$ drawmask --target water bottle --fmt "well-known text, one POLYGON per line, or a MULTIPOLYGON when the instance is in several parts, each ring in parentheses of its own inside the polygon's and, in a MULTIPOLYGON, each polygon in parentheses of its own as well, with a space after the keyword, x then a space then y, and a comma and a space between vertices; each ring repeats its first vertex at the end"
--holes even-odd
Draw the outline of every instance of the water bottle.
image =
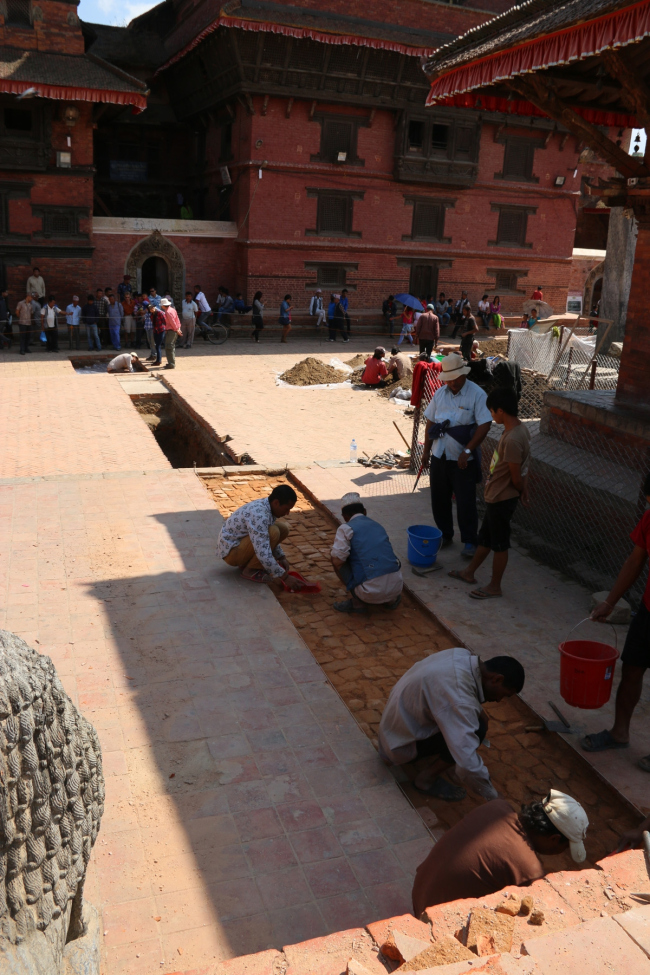
POLYGON ((358 452, 357 444, 355 439, 353 439, 350 446, 350 463, 357 463, 357 450, 358 452))

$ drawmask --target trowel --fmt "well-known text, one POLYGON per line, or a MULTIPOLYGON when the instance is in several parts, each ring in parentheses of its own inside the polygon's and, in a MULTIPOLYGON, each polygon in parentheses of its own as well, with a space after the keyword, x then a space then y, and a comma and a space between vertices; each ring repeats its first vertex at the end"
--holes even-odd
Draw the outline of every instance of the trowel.
POLYGON ((552 701, 548 701, 549 705, 558 717, 560 721, 551 721, 541 717, 541 719, 544 723, 543 727, 539 726, 528 726, 525 731, 539 731, 544 730, 564 734, 582 734, 584 729, 573 726, 552 701))

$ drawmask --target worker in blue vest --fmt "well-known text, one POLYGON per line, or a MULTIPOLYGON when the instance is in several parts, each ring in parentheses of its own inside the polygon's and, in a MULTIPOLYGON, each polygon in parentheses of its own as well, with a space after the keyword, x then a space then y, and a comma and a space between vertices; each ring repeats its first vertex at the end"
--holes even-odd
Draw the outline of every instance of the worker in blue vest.
POLYGON ((366 613, 369 605, 376 605, 393 610, 400 604, 403 585, 401 565, 393 550, 386 531, 380 524, 369 517, 358 493, 350 492, 343 497, 341 503, 344 522, 337 530, 331 553, 331 562, 339 578, 346 587, 350 598, 333 604, 338 612, 353 613, 366 613))

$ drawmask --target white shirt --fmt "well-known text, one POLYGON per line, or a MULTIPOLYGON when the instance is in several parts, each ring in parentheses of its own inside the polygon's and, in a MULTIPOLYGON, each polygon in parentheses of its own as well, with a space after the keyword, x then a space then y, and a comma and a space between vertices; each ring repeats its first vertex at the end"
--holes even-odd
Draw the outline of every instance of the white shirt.
MULTIPOLYGON (((368 580, 353 588, 355 595, 364 602, 372 604, 380 604, 393 601, 403 591, 403 579, 401 570, 368 580)), ((351 549, 351 541, 354 533, 349 523, 343 523, 337 530, 333 546, 330 554, 343 562, 348 559, 351 549)), ((350 522, 359 517, 361 513, 357 513, 350 518, 350 522)))
POLYGON ((54 328, 57 324, 57 314, 61 314, 61 310, 57 306, 51 307, 47 303, 41 310, 41 317, 45 325, 49 328, 54 328))
POLYGON ((250 537, 256 555, 266 572, 277 578, 285 574, 285 570, 276 560, 285 556, 280 544, 272 551, 268 532, 275 519, 271 509, 269 499, 265 498, 248 502, 231 514, 221 529, 217 543, 217 556, 223 559, 246 536, 250 537))
POLYGON ((196 315, 198 312, 198 306, 196 302, 192 300, 188 302, 185 298, 182 302, 182 319, 185 321, 191 321, 195 320, 196 315))
POLYGON ((379 752, 384 761, 399 765, 415 760, 417 753, 417 741, 426 740, 440 731, 456 763, 457 775, 486 799, 498 798, 498 794, 492 785, 488 771, 478 753, 479 741, 477 733, 482 706, 485 699, 480 674, 480 660, 464 648, 451 648, 431 655, 415 664, 400 679, 392 690, 382 716, 379 731, 379 752))
POLYGON ((197 303, 198 307, 202 313, 208 312, 212 311, 203 292, 199 291, 195 296, 195 302, 197 303))
POLYGON ((46 287, 44 279, 41 275, 37 276, 32 275, 28 279, 26 289, 27 293, 33 294, 35 293, 40 297, 44 297, 46 293, 46 287))
POLYGON ((77 326, 80 324, 81 316, 81 308, 80 304, 75 305, 72 303, 66 307, 66 320, 68 325, 77 326))
POLYGON ((133 362, 131 353, 122 353, 112 359, 109 363, 107 368, 109 372, 127 371, 132 372, 134 371, 132 363, 133 362))
MULTIPOLYGON (((492 423, 492 417, 486 405, 487 394, 478 386, 467 379, 462 389, 454 395, 446 384, 436 390, 432 399, 424 412, 424 417, 432 422, 441 423, 448 419, 452 427, 462 425, 492 423)), ((448 460, 457 460, 464 449, 463 445, 446 433, 438 439, 432 441, 432 455, 438 458, 445 454, 448 460)))
POLYGON ((479 311, 484 313, 488 313, 490 309, 490 302, 487 300, 482 300, 478 302, 478 307, 479 311))

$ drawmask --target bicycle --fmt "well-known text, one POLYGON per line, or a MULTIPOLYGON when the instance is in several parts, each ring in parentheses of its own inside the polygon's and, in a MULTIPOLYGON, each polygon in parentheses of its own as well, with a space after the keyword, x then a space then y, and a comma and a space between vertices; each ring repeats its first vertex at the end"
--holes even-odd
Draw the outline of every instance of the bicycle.
POLYGON ((212 312, 208 320, 199 327, 204 338, 212 344, 216 345, 220 345, 225 343, 229 337, 230 332, 229 327, 216 321, 216 313, 212 312))

